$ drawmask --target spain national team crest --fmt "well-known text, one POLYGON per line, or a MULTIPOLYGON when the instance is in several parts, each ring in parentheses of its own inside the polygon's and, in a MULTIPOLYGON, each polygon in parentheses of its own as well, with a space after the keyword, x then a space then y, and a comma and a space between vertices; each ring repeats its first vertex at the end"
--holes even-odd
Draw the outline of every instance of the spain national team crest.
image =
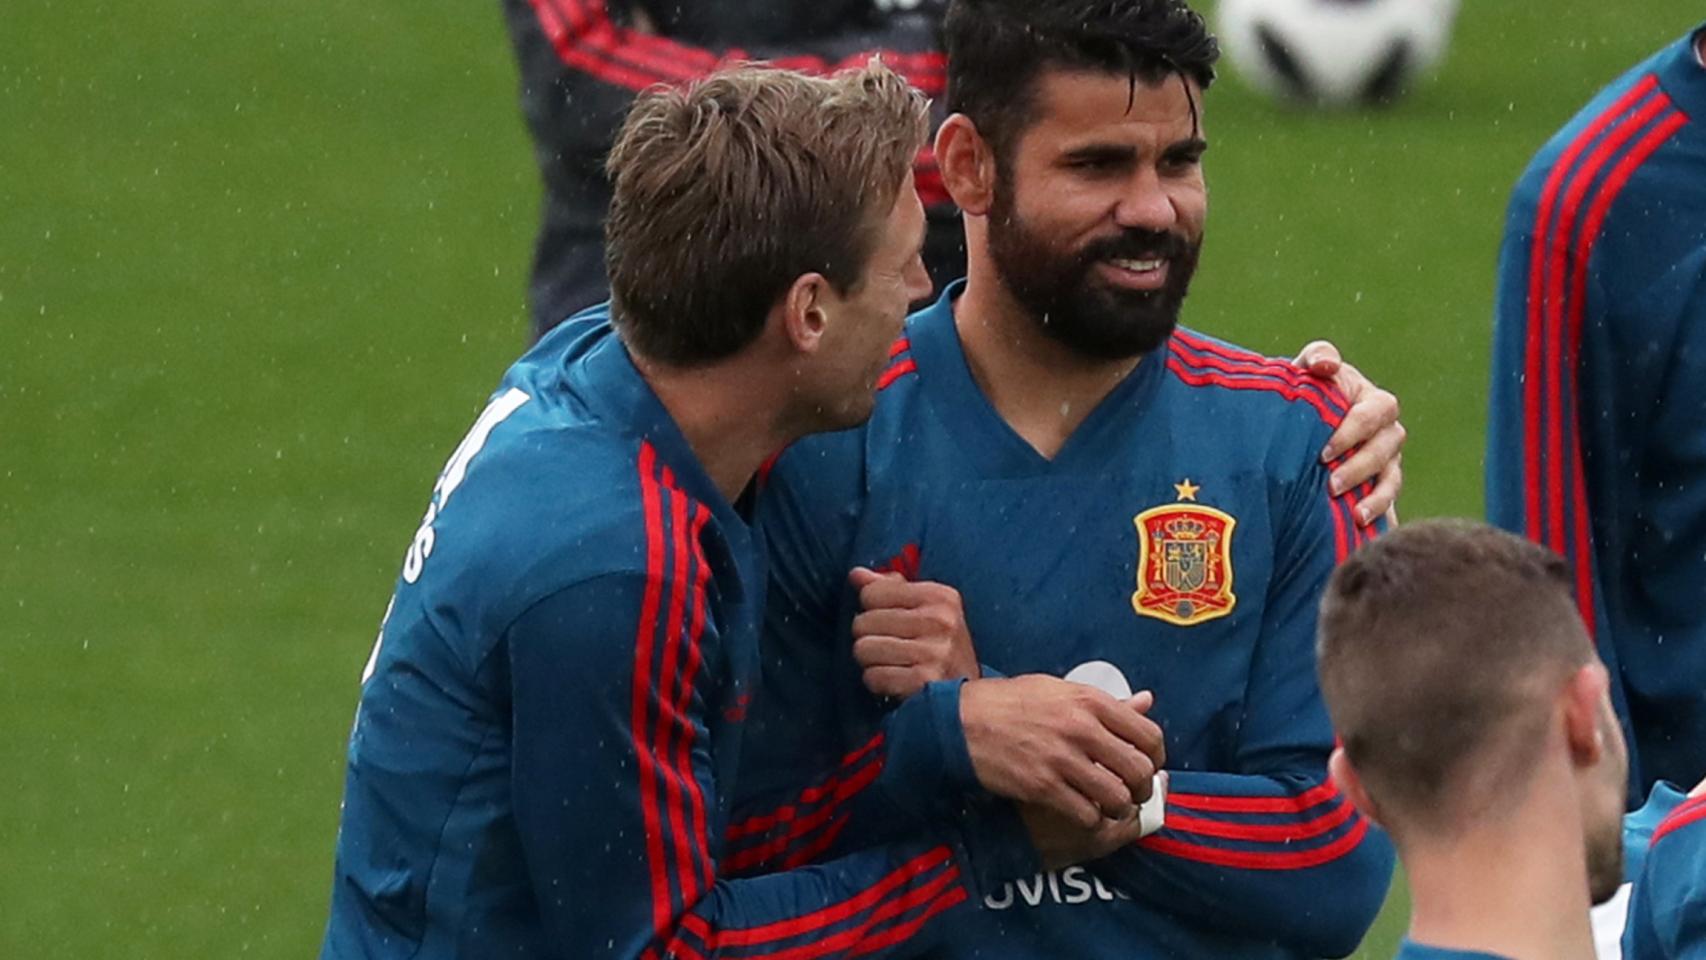
POLYGON ((1132 599, 1135 612, 1184 627, 1227 615, 1236 605, 1231 560, 1231 539, 1237 521, 1227 513, 1195 502, 1198 488, 1188 478, 1176 486, 1179 502, 1146 510, 1134 517, 1140 548, 1136 590, 1132 599))

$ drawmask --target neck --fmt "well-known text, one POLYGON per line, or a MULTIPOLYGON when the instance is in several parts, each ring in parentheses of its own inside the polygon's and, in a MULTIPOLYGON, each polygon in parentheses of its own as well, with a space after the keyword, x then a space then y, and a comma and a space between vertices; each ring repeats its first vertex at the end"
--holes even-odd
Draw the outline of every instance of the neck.
POLYGON ((955 323, 967 362, 975 381, 1002 419, 1041 455, 1052 459, 1093 409, 1137 367, 1141 356, 1110 361, 1086 359, 1040 331, 1038 323, 1000 282, 984 245, 971 244, 966 290, 955 304, 955 323))
POLYGON ((786 406, 757 386, 768 379, 757 375, 750 352, 706 367, 682 368, 661 365, 635 355, 634 362, 679 429, 697 460, 725 499, 731 504, 737 500, 765 459, 800 437, 804 431, 791 430, 775 413, 786 406))
POLYGON ((1590 899, 1581 818, 1568 783, 1560 789, 1530 790, 1530 802, 1449 837, 1428 836, 1407 838, 1400 847, 1413 898, 1410 939, 1431 946, 1488 952, 1519 960, 1593 960, 1595 954, 1589 916, 1590 899))

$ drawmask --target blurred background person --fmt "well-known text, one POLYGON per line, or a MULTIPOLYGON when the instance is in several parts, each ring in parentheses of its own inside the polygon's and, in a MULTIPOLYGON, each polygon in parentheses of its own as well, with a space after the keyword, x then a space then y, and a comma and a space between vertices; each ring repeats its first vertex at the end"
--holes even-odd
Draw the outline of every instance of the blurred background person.
MULTIPOLYGON (((633 95, 654 84, 690 81, 733 61, 762 60, 811 74, 862 64, 875 55, 928 96, 940 102, 947 78, 937 36, 944 0, 696 0, 692 3, 636 0, 503 0, 506 21, 519 64, 521 103, 543 183, 542 220, 537 239, 529 297, 535 339, 575 311, 606 299, 603 218, 611 195, 601 164, 633 95)), ((914 169, 929 220, 925 260, 937 287, 964 274, 964 252, 958 218, 943 189, 931 149, 926 144, 914 169)))

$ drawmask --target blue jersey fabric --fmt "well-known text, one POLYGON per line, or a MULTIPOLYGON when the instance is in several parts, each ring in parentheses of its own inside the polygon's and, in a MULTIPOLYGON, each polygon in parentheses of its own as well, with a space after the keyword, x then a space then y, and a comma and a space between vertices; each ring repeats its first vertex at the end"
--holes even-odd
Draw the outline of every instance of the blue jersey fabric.
POLYGON ((1658 779, 1693 783, 1706 769, 1706 574, 1706 73, 1695 56, 1692 37, 1678 41, 1609 86, 1542 149, 1518 183, 1508 211, 1496 302, 1486 480, 1489 520, 1559 551, 1575 568, 1578 598, 1605 660, 1618 680, 1613 696, 1632 743, 1630 806, 1658 779))
POLYGON ((1634 884, 1622 944, 1625 960, 1699 960, 1706 957, 1706 796, 1687 798, 1669 784, 1660 784, 1643 812, 1647 814, 1647 849, 1634 884))
POLYGON ((1359 941, 1384 900, 1393 860, 1389 844, 1327 781, 1324 766, 1334 740, 1317 687, 1313 651, 1316 603, 1335 562, 1369 535, 1352 520, 1353 501, 1329 499, 1320 452, 1343 410, 1342 398, 1293 368, 1181 329, 1167 348, 1149 356, 1091 413, 1052 462, 1038 455, 993 410, 968 370, 952 315, 957 283, 933 306, 910 318, 867 426, 798 442, 777 461, 764 488, 759 517, 774 560, 763 689, 738 784, 743 796, 768 796, 797 813, 788 832, 754 831, 736 853, 743 867, 905 835, 913 821, 863 822, 839 808, 866 770, 857 755, 892 705, 865 692, 848 631, 858 600, 845 581, 853 565, 875 566, 960 589, 980 661, 999 674, 1044 673, 1157 693, 1153 715, 1165 732, 1171 783, 1166 829, 1092 866, 1031 875, 988 894, 934 955, 945 957, 1296 957, 1347 954, 1359 941), (790 801, 791 771, 850 757, 835 781, 790 801))
POLYGON ((1504 956, 1478 951, 1468 951, 1437 947, 1420 944, 1406 938, 1402 943, 1398 953, 1394 955, 1394 960, 1507 960, 1504 956))
MULTIPOLYGON (((746 519, 718 493, 598 308, 564 325, 517 362, 445 468, 407 555, 365 679, 351 742, 325 957, 767 957, 812 944, 812 956, 903 955, 923 950, 962 903, 977 896, 974 856, 948 825, 806 869, 728 880, 720 864, 731 812, 729 786, 741 750, 747 701, 758 675, 758 637, 766 580, 764 556, 746 519)), ((888 796, 955 797, 972 779, 958 722, 957 684, 934 685, 890 720, 888 738, 869 753, 885 766, 878 783, 888 796)), ((977 838, 1016 846, 997 822, 976 828, 977 838)))

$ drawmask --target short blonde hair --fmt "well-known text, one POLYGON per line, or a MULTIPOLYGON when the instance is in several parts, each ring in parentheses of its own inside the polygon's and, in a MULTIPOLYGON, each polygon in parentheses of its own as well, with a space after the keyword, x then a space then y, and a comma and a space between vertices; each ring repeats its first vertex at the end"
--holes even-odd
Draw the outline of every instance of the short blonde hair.
POLYGON ((653 88, 632 106, 606 162, 614 193, 606 225, 606 256, 616 325, 631 349, 657 361, 686 367, 712 362, 741 350, 756 337, 770 308, 800 275, 818 271, 842 293, 856 287, 913 160, 928 136, 927 99, 879 61, 824 78, 752 64, 731 68, 682 88, 653 88))

